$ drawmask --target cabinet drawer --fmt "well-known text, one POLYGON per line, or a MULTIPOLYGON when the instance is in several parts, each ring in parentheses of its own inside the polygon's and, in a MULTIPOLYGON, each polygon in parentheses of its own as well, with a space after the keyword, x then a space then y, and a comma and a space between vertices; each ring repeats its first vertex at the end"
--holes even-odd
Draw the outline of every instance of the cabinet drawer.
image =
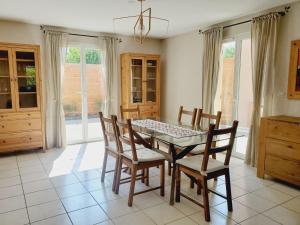
POLYGON ((26 120, 16 120, 0 121, 0 133, 15 132, 27 131, 34 130, 41 130, 41 120, 39 119, 30 119, 26 120))
POLYGON ((140 110, 142 113, 145 112, 153 111, 157 111, 157 106, 155 105, 148 105, 146 106, 140 106, 140 110))
POLYGON ((43 145, 42 137, 42 133, 37 131, 32 131, 34 132, 14 133, 2 135, 1 134, 0 141, 0 152, 3 152, 15 150, 23 150, 29 148, 33 148, 42 147, 43 145))
POLYGON ((266 134, 267 132, 267 137, 269 137, 277 139, 289 141, 293 142, 300 143, 300 125, 296 123, 289 123, 277 121, 274 121, 270 120, 267 125, 267 129, 266 134))
POLYGON ((295 184, 300 184, 300 161, 293 161, 281 158, 275 156, 267 155, 265 161, 265 169, 266 173, 272 176, 276 177, 280 179, 286 180, 295 184))
POLYGON ((4 120, 4 121, 9 120, 27 119, 32 119, 34 118, 39 119, 41 117, 40 112, 27 112, 25 113, 4 113, 0 114, 0 122, 4 120))
POLYGON ((266 154, 272 154, 272 155, 288 159, 295 160, 299 160, 300 162, 300 144, 278 140, 267 138, 266 141, 266 154))

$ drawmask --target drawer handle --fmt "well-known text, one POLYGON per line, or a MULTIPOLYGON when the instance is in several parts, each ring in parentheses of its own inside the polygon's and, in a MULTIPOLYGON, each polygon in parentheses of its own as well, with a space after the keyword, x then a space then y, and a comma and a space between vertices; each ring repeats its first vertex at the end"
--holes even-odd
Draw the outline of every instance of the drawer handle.
POLYGON ((1 142, 4 144, 7 142, 4 140, 1 142))
POLYGON ((2 116, 1 114, 1 118, 4 118, 3 114, 2 116))
POLYGON ((31 126, 31 123, 28 123, 29 126, 31 126))
POLYGON ((1 125, 1 128, 5 128, 5 126, 3 125, 1 125))
POLYGON ((30 136, 29 138, 30 142, 32 139, 30 136))
POLYGON ((29 113, 26 115, 31 116, 31 114, 29 113))

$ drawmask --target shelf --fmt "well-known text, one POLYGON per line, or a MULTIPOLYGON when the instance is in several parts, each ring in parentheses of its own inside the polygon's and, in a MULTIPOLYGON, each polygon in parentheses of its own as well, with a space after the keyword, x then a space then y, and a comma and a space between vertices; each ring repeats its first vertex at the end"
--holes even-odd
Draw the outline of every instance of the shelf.
POLYGON ((143 78, 136 77, 131 78, 134 80, 141 80, 143 78))
POLYGON ((142 67, 142 65, 130 65, 133 67, 142 67))
POLYGON ((34 75, 33 77, 27 76, 17 76, 17 78, 26 78, 30 79, 28 78, 32 79, 36 79, 36 77, 34 75))
POLYGON ((130 91, 133 93, 141 93, 143 91, 130 91))
POLYGON ((35 60, 33 59, 18 59, 15 61, 20 62, 35 62, 35 60))
POLYGON ((12 93, 8 92, 0 92, 0 95, 10 95, 12 93))
POLYGON ((8 76, 0 76, 0 78, 11 78, 8 76))
POLYGON ((147 90, 147 92, 156 92, 156 90, 147 90))
POLYGON ((25 95, 26 94, 36 94, 38 92, 19 92, 19 94, 25 95))
POLYGON ((8 58, 0 58, 0 61, 8 61, 8 58))
POLYGON ((151 80, 152 81, 157 79, 155 78, 149 78, 146 80, 151 80))
POLYGON ((158 66, 149 66, 147 65, 148 68, 156 68, 158 66))

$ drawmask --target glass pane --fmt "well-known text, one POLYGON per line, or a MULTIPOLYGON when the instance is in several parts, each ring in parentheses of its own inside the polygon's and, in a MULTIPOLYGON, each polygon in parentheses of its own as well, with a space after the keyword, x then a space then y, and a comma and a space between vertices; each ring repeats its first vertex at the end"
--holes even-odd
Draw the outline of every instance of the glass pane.
POLYGON ((87 108, 88 116, 88 139, 92 139, 101 138, 102 134, 98 111, 99 112, 102 111, 104 106, 105 96, 105 83, 103 71, 102 55, 99 49, 94 49, 86 48, 85 51, 86 65, 85 70, 86 68, 87 93, 87 104, 88 110, 87 108))
POLYGON ((6 50, 0 50, 0 109, 11 109, 12 107, 11 90, 10 75, 9 70, 8 51, 6 50))
POLYGON ((36 82, 36 74, 35 61, 34 52, 24 52, 18 51, 16 52, 17 74, 18 83, 19 95, 19 107, 22 108, 32 108, 37 107, 37 103, 36 82))
POLYGON ((131 70, 132 85, 131 89, 132 97, 132 103, 142 103, 142 72, 143 68, 142 63, 143 63, 142 59, 132 59, 131 70))
POLYGON ((251 123, 251 118, 253 107, 252 73, 251 58, 251 42, 250 38, 242 40, 241 55, 240 75, 239 84, 238 95, 237 118, 239 122, 239 131, 244 133, 246 137, 240 138, 236 141, 236 152, 244 155, 246 152, 247 141, 250 127, 251 123))
POLYGON ((83 139, 82 110, 82 100, 81 79, 80 72, 81 68, 80 61, 80 48, 71 47, 67 49, 66 60, 64 65, 63 96, 63 104, 65 116, 67 141, 68 143, 81 140, 83 139))
POLYGON ((235 50, 236 48, 234 40, 233 42, 227 42, 222 45, 222 56, 218 80, 218 84, 216 97, 215 104, 215 111, 222 111, 221 122, 222 125, 232 125, 232 121, 234 120, 234 88, 235 54, 235 50))
POLYGON ((157 61, 155 60, 147 60, 147 75, 146 73, 147 79, 147 102, 156 102, 156 89, 157 67, 157 61))

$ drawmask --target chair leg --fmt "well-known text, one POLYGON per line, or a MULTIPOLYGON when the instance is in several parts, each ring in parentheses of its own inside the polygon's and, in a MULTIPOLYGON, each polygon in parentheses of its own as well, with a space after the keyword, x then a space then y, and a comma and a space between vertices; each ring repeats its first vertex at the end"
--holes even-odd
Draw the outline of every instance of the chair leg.
POLYGON ((190 188, 193 189, 194 187, 194 182, 191 178, 190 180, 190 188))
MULTIPOLYGON (((168 162, 168 175, 171 176, 171 175, 172 171, 171 173, 172 166, 171 162, 168 162)), ((168 154, 171 154, 171 150, 169 146, 168 150, 168 154)))
POLYGON ((136 179, 137 169, 136 165, 133 165, 132 167, 131 180, 129 194, 128 202, 128 206, 131 207, 133 203, 133 198, 134 194, 135 184, 136 179))
POLYGON ((210 220, 210 215, 209 202, 208 189, 207 184, 207 180, 205 176, 203 179, 203 199, 204 207, 205 219, 208 223, 210 220))
POLYGON ((165 163, 163 162, 160 166, 160 187, 161 185, 160 190, 160 195, 163 196, 165 195, 165 163))
POLYGON ((116 182, 118 170, 119 166, 118 167, 119 162, 119 158, 118 160, 119 157, 117 157, 115 163, 114 177, 113 178, 112 190, 114 193, 116 186, 116 182))
POLYGON ((117 194, 119 194, 119 190, 121 177, 122 169, 122 157, 118 157, 118 169, 116 177, 115 192, 117 194))
POLYGON ((145 169, 142 169, 141 173, 142 172, 141 182, 144 183, 145 183, 145 176, 146 172, 145 174, 145 169))
POLYGON ((225 179, 226 189, 227 201, 228 211, 232 211, 233 210, 232 203, 231 187, 230 176, 229 170, 227 170, 225 174, 225 179))
POLYGON ((180 202, 180 198, 181 184, 181 172, 179 168, 179 166, 177 166, 176 171, 176 193, 175 200, 176 202, 180 202))
POLYGON ((107 161, 108 157, 108 153, 106 149, 105 150, 103 161, 102 171, 101 178, 101 182, 104 182, 106 171, 107 161))
POLYGON ((200 195, 201 195, 201 187, 202 189, 201 183, 198 179, 197 181, 197 194, 200 195))
POLYGON ((149 168, 146 168, 145 171, 145 185, 148 186, 149 186, 149 168))

